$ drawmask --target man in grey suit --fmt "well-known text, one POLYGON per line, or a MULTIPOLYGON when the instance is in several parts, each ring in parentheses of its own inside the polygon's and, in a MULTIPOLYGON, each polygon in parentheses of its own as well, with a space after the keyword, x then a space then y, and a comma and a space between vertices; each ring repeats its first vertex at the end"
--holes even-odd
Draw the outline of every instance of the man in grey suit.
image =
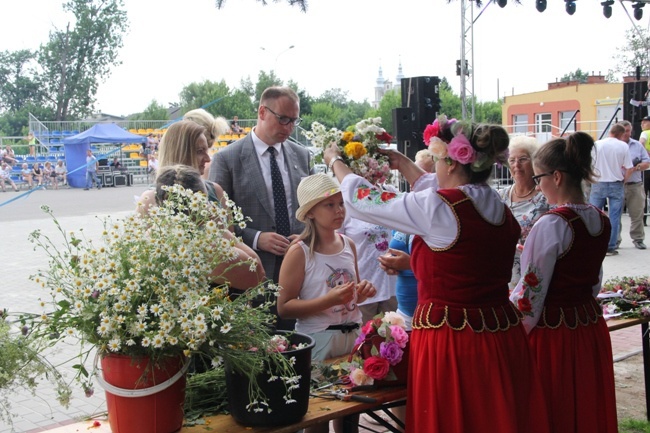
POLYGON ((209 179, 220 185, 228 195, 241 209, 243 214, 252 219, 244 230, 238 233, 246 244, 253 248, 259 255, 268 278, 277 283, 280 267, 285 253, 291 241, 297 237, 305 226, 294 217, 298 208, 297 189, 300 180, 310 174, 310 154, 305 148, 287 140, 295 127, 300 123, 299 98, 292 89, 285 87, 270 87, 263 92, 258 110, 258 121, 251 133, 216 153, 210 166, 209 179), (276 225, 276 208, 272 178, 272 157, 276 160, 280 171, 285 193, 289 224, 284 230, 276 225))

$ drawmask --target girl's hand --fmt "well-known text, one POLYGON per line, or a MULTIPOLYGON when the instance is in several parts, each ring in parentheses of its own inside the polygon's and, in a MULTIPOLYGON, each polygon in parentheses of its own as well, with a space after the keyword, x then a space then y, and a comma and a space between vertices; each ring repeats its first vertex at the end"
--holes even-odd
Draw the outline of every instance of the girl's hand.
POLYGON ((346 304, 350 302, 354 299, 355 292, 355 288, 356 284, 353 282, 349 282, 344 284, 338 285, 329 291, 326 296, 331 302, 329 303, 333 306, 338 305, 342 305, 346 304))
POLYGON ((364 279, 359 282, 356 289, 357 293, 357 303, 363 303, 366 299, 374 297, 376 294, 376 289, 372 283, 364 279))

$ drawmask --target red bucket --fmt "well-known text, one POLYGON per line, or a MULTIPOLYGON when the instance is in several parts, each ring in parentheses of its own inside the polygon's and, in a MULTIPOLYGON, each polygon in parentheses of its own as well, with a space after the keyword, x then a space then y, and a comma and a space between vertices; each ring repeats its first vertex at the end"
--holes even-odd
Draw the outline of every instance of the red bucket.
POLYGON ((102 376, 97 377, 100 384, 105 389, 109 423, 113 433, 172 433, 181 429, 183 423, 187 362, 183 357, 172 357, 162 360, 159 366, 151 366, 149 358, 137 358, 113 354, 101 357, 102 376))

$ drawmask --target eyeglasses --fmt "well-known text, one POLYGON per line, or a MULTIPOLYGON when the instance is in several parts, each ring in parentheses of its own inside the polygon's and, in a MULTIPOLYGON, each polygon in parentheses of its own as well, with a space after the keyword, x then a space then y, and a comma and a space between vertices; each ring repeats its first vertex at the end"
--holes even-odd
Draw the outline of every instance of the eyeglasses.
POLYGON ((532 176, 532 178, 534 182, 536 185, 540 185, 540 180, 541 178, 546 176, 550 176, 554 174, 554 172, 546 172, 548 173, 544 173, 537 175, 532 176))
POLYGON ((285 126, 291 124, 295 125, 293 126, 298 126, 302 121, 301 117, 293 118, 277 114, 271 109, 267 106, 264 105, 265 109, 269 110, 277 119, 279 124, 285 126))
POLYGON ((531 160, 530 157, 520 157, 518 158, 511 158, 507 160, 508 164, 511 166, 515 165, 515 163, 524 164, 530 161, 531 160))

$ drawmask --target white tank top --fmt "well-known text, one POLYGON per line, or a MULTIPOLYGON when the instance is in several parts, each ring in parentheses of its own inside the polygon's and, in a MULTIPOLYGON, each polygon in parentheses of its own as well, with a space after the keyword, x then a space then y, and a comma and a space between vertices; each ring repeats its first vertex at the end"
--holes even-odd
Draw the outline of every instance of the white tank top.
MULTIPOLYGON (((305 276, 299 295, 299 299, 313 299, 323 296, 334 287, 352 281, 358 281, 355 269, 355 259, 348 237, 341 235, 344 242, 344 247, 340 252, 330 255, 315 253, 310 256, 309 247, 301 240, 299 244, 302 248, 305 255, 305 276)), ((325 330, 329 326, 350 323, 361 323, 362 316, 357 305, 356 306, 356 295, 354 301, 346 305, 337 305, 307 318, 301 318, 296 321, 296 331, 307 334, 311 334, 325 330)))

